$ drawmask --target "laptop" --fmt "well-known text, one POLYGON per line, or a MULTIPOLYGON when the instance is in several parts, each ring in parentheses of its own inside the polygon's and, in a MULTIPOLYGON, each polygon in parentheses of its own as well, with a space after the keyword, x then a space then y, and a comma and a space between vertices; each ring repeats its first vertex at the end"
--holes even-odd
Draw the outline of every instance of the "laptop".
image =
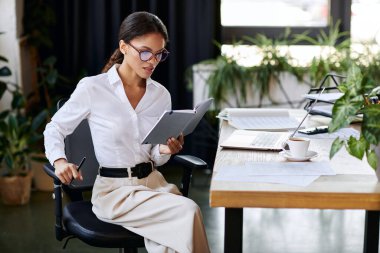
POLYGON ((290 134, 289 132, 268 132, 262 131, 240 130, 235 130, 227 139, 219 145, 224 148, 241 149, 265 150, 268 151, 279 151, 283 149, 283 143, 289 138, 290 134))
POLYGON ((261 150, 274 151, 279 151, 283 149, 285 141, 291 137, 293 137, 299 129, 310 112, 316 104, 320 96, 326 88, 323 88, 316 98, 313 104, 309 108, 303 119, 299 123, 296 129, 292 133, 286 132, 270 132, 260 131, 240 130, 236 130, 224 141, 219 145, 224 148, 247 149, 261 150))

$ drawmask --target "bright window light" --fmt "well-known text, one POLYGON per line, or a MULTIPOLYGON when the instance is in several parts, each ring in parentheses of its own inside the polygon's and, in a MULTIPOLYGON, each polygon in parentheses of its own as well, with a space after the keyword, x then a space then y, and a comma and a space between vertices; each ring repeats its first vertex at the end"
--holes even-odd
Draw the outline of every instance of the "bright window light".
POLYGON ((280 0, 221 0, 221 20, 222 26, 278 26, 282 27, 291 26, 310 27, 327 26, 329 13, 329 0, 280 0))

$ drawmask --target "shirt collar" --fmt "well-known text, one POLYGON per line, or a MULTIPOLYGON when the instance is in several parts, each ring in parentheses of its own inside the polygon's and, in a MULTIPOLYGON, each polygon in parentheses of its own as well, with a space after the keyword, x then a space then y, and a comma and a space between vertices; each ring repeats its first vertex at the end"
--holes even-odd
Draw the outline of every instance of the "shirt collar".
MULTIPOLYGON (((107 72, 109 82, 111 85, 115 85, 118 83, 122 83, 119 75, 117 71, 117 68, 121 65, 119 64, 114 64, 107 72)), ((156 86, 156 87, 158 86, 157 82, 156 82, 150 78, 149 77, 146 81, 146 83, 147 87, 152 84, 156 86)))

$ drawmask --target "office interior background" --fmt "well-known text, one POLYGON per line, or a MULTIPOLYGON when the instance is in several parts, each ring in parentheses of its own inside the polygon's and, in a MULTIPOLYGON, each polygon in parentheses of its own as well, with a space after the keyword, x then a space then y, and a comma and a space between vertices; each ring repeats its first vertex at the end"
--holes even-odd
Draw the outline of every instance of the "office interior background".
MULTIPOLYGON (((190 196, 201 206, 212 252, 223 252, 223 210, 219 208, 210 208, 208 204, 209 182, 218 141, 218 121, 214 116, 224 107, 267 107, 302 108, 305 103, 301 96, 311 88, 317 86, 327 72, 344 72, 346 55, 341 55, 348 47, 354 60, 361 61, 363 66, 378 66, 380 38, 380 0, 322 0, 308 1, 282 0, 186 0, 182 1, 134 0, 127 1, 117 0, 72 1, 66 0, 0 0, 0 69, 7 67, 9 74, 1 72, 0 83, 15 84, 26 99, 21 109, 33 118, 43 110, 48 110, 47 118, 54 114, 55 104, 59 98, 68 97, 83 76, 99 74, 107 60, 118 45, 117 37, 119 25, 128 14, 137 11, 149 11, 160 17, 167 26, 170 40, 167 46, 170 55, 167 61, 161 64, 152 77, 170 90, 174 109, 188 109, 214 92, 209 89, 208 78, 223 60, 236 69, 250 70, 262 73, 267 70, 273 74, 269 81, 256 80, 259 85, 252 84, 245 94, 223 87, 213 86, 220 91, 217 104, 193 134, 187 137, 184 152, 199 156, 209 164, 209 171, 195 171, 190 196), (322 65, 312 65, 318 62, 322 65)), ((361 252, 363 245, 363 211, 306 210, 298 209, 286 210, 256 209, 245 210, 244 235, 244 252, 361 252)), ((34 174, 30 201, 20 206, 10 206, 0 203, 0 252, 62 252, 62 242, 55 241, 54 232, 53 203, 51 199, 52 182, 42 171, 42 162, 32 161, 34 174)), ((69 252, 115 252, 115 250, 95 249, 73 239, 65 250, 69 252)), ((0 103, 0 112, 12 108, 12 99, 15 94, 13 88, 2 95, 0 103)), ((167 169, 169 179, 178 180, 178 174, 170 162, 167 169)))

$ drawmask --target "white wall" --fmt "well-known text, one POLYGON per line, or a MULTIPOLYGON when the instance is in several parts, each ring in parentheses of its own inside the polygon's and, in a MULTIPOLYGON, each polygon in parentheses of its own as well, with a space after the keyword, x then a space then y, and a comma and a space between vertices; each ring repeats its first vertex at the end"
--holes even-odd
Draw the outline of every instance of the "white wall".
MULTIPOLYGON (((0 67, 7 65, 12 72, 12 76, 4 80, 15 83, 21 85, 20 56, 20 50, 19 43, 21 35, 23 29, 22 26, 23 0, 0 0, 0 30, 3 34, 0 35, 0 54, 8 59, 8 63, 0 62, 0 67)), ((3 98, 0 101, 0 111, 6 108, 8 108, 11 100, 11 96, 9 94, 5 94, 3 98)))

